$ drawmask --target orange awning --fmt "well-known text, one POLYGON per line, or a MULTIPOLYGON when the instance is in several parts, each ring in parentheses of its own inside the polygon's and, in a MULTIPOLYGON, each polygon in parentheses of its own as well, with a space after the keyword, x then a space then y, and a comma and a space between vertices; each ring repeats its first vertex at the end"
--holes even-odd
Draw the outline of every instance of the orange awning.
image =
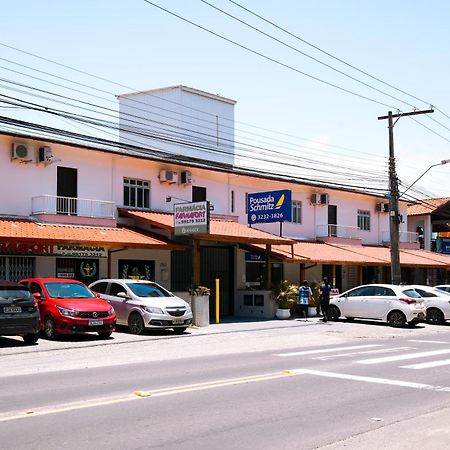
POLYGON ((147 235, 128 228, 102 227, 59 224, 38 223, 30 220, 4 219, 0 219, 0 241, 55 244, 92 245, 111 247, 123 247, 169 249, 185 249, 183 245, 161 238, 147 235))
MULTIPOLYGON (((273 245, 280 244, 289 245, 295 241, 264 232, 240 223, 233 221, 211 219, 210 222, 210 234, 195 234, 196 239, 249 244, 268 244, 273 245)), ((132 217, 138 221, 160 228, 172 231, 174 230, 173 219, 173 214, 166 213, 132 210, 127 210, 121 209, 120 213, 128 217, 132 217)))

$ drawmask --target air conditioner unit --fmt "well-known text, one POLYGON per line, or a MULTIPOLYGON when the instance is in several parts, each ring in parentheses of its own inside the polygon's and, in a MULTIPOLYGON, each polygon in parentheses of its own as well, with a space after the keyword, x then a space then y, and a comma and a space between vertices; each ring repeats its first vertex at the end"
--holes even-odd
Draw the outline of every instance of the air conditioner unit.
POLYGON ((321 195, 317 193, 315 193, 311 195, 310 200, 311 204, 321 204, 321 195))
POLYGON ((47 146, 44 146, 39 148, 38 157, 38 162, 41 163, 51 163, 54 158, 52 152, 51 148, 47 146))
POLYGON ((379 212, 384 213, 388 213, 389 211, 389 204, 387 203, 377 203, 376 206, 376 211, 379 212))
POLYGON ((159 178, 161 182, 176 183, 178 182, 178 173, 173 171, 167 170, 161 170, 160 173, 159 178))
POLYGON ((32 148, 25 144, 17 143, 13 143, 12 151, 11 156, 11 160, 14 160, 22 162, 30 162, 33 160, 32 153, 32 148))
POLYGON ((191 184, 192 182, 192 175, 190 171, 182 171, 180 175, 180 184, 191 184))
POLYGON ((320 204, 328 204, 329 202, 329 194, 325 193, 320 195, 320 204))

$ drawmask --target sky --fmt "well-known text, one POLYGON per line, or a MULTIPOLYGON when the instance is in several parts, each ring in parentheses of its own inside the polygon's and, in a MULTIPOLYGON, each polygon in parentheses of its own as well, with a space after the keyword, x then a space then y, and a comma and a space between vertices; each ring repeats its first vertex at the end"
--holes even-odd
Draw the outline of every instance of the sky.
MULTIPOLYGON (((364 2, 353 0, 290 0, 270 1, 242 0, 235 2, 288 31, 289 35, 256 17, 228 0, 207 0, 211 4, 294 48, 289 48, 229 17, 200 0, 105 0, 87 1, 16 0, 2 4, 2 22, 0 40, 0 94, 42 104, 49 102, 48 95, 35 90, 40 89, 117 109, 115 95, 136 90, 145 90, 180 84, 235 99, 236 139, 251 145, 258 145, 302 158, 328 174, 327 179, 346 179, 344 166, 348 168, 348 183, 366 176, 369 184, 386 187, 388 147, 388 123, 376 119, 389 111, 439 108, 433 114, 401 118, 394 127, 395 151, 401 192, 433 165, 450 158, 450 136, 449 31, 450 3, 444 0, 417 1, 411 0, 364 2), (151 2, 239 44, 234 45, 159 9, 151 2), (396 90, 341 63, 302 41, 307 42, 404 92, 396 90), (366 86, 304 56, 301 51, 371 86, 366 86), (34 90, 13 85, 11 81, 31 86, 34 90), (89 92, 99 97, 86 96, 87 86, 98 90, 89 92), (245 50, 242 45, 266 57, 245 50), (62 86, 49 85, 49 79, 62 86)), ((407 193, 417 198, 450 196, 450 163, 431 168, 407 193)), ((93 128, 0 102, 0 115, 31 121, 90 134, 98 132, 93 128)), ((68 106, 60 103, 57 107, 65 110, 68 106)))

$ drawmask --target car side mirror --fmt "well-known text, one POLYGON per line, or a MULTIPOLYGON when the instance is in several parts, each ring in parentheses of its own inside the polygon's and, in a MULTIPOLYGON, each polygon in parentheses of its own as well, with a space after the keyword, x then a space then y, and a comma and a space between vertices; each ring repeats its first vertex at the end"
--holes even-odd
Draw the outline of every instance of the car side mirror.
POLYGON ((97 292, 93 292, 96 298, 101 298, 101 295, 97 292))
POLYGON ((43 299, 40 293, 38 292, 32 294, 35 300, 38 301, 44 300, 43 299))
POLYGON ((118 297, 126 299, 129 299, 129 296, 125 293, 127 292, 120 292, 116 294, 117 296, 118 297))

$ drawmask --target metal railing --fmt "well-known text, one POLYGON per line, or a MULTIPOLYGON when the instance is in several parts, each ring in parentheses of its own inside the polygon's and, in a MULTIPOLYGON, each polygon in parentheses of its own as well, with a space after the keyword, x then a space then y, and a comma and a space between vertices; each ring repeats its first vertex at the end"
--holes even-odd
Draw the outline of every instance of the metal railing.
POLYGON ((360 228, 352 226, 347 226, 332 224, 327 224, 323 225, 317 225, 317 237, 335 237, 351 239, 360 239, 361 235, 360 234, 360 228))
POLYGON ((115 203, 111 201, 66 197, 47 195, 32 197, 32 214, 50 214, 73 215, 84 217, 115 219, 115 203))
MULTIPOLYGON (((399 232, 399 242, 404 243, 418 243, 419 241, 419 236, 417 232, 409 232, 401 231, 403 232, 399 232)), ((390 242, 390 231, 383 231, 382 234, 382 240, 385 244, 390 242)))

